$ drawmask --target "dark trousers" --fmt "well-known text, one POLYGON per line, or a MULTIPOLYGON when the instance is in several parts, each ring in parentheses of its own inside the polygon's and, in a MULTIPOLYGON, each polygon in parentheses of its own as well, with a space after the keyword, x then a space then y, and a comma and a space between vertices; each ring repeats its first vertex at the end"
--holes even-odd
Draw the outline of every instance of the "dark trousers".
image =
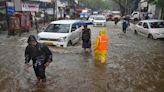
POLYGON ((126 33, 127 27, 128 26, 123 26, 122 30, 123 30, 124 33, 126 33))
POLYGON ((37 65, 33 65, 34 70, 37 78, 44 79, 46 78, 45 72, 46 66, 45 68, 44 64, 39 65, 35 66, 37 65))

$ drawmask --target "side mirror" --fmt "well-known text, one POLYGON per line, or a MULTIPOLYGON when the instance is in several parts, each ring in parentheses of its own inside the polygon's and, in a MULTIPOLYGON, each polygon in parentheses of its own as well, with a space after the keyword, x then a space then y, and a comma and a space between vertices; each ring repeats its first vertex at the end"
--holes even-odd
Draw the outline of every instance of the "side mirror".
POLYGON ((42 30, 45 30, 46 28, 47 27, 42 27, 42 30))
POLYGON ((71 31, 72 32, 76 30, 75 28, 72 28, 71 31))
POLYGON ((46 28, 47 27, 42 27, 39 31, 39 32, 43 32, 46 28))

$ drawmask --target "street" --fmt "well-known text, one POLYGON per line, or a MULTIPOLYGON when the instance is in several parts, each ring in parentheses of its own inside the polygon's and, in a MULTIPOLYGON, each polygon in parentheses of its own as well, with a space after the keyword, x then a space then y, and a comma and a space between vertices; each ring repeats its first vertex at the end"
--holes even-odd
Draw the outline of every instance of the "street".
MULTIPOLYGON (((53 61, 50 66, 46 68, 47 81, 46 85, 37 85, 36 83, 37 79, 36 78, 32 67, 28 68, 28 69, 24 67, 24 51, 27 44, 26 41, 29 34, 24 36, 18 37, 17 36, 13 37, 7 38, 1 34, 0 37, 1 38, 0 43, 0 58, 1 62, 0 67, 0 92, 164 92, 164 57, 164 40, 161 39, 155 40, 150 39, 139 35, 135 35, 133 31, 133 26, 131 25, 128 29, 126 35, 122 32, 120 24, 118 25, 114 25, 114 22, 109 22, 106 24, 107 34, 105 34, 109 37, 107 61, 105 65, 98 65, 94 63, 93 58, 93 53, 84 53, 80 42, 73 46, 65 48, 54 47, 50 47, 50 49, 53 53, 53 61)), ((94 27, 90 26, 92 33, 92 44, 93 44, 96 36, 99 35, 99 29, 102 27, 94 27)))

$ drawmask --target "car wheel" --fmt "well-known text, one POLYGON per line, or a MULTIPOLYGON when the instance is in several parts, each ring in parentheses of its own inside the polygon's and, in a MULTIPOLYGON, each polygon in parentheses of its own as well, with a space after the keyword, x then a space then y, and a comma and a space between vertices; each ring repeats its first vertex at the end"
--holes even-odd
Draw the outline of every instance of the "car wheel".
POLYGON ((70 40, 67 45, 68 46, 72 46, 72 41, 70 40))
POLYGON ((154 39, 153 35, 151 33, 150 35, 149 33, 148 38, 153 39, 154 39))
POLYGON ((138 34, 137 29, 136 31, 135 29, 134 34, 138 34))

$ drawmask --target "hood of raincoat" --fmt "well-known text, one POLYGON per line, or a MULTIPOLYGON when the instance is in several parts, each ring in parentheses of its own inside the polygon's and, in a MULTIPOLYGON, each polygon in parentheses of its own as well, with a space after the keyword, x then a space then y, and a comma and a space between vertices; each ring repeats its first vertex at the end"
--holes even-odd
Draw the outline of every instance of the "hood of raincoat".
POLYGON ((27 43, 30 43, 32 41, 36 41, 37 43, 37 40, 35 36, 34 35, 30 35, 27 41, 27 43))
POLYGON ((106 34, 106 30, 104 29, 100 29, 99 34, 101 36, 105 35, 106 34))

